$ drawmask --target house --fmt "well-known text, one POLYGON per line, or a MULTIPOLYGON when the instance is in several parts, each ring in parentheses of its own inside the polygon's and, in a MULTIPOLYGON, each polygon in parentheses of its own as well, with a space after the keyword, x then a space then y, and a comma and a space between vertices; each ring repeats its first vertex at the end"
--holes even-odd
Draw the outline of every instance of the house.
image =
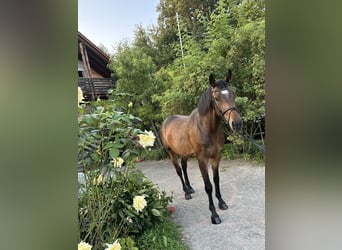
POLYGON ((110 59, 109 55, 108 55, 99 48, 80 32, 78 32, 78 86, 81 87, 85 101, 90 101, 98 99, 108 99, 108 90, 113 89, 115 84, 115 79, 111 77, 113 72, 107 67, 110 59))

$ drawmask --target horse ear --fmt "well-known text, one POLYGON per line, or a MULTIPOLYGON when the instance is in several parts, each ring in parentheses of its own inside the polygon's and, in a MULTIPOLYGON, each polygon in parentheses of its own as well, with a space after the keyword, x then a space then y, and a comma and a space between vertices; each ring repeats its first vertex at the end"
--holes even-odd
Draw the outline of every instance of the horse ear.
POLYGON ((212 87, 215 87, 216 86, 215 79, 214 75, 211 73, 209 77, 209 82, 212 87))
POLYGON ((228 71, 224 78, 225 81, 229 83, 231 79, 232 73, 231 69, 228 69, 228 71))

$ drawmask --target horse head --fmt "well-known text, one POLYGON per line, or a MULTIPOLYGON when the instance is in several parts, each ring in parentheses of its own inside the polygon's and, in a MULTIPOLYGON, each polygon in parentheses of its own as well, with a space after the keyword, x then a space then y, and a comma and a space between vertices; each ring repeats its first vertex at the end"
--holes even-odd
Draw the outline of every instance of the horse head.
POLYGON ((209 78, 209 82, 211 86, 212 101, 214 104, 217 115, 221 116, 223 120, 227 123, 233 131, 239 131, 242 127, 242 121, 239 114, 235 104, 235 94, 233 90, 230 85, 231 75, 231 70, 229 69, 224 79, 216 80, 213 74, 210 74, 209 78))

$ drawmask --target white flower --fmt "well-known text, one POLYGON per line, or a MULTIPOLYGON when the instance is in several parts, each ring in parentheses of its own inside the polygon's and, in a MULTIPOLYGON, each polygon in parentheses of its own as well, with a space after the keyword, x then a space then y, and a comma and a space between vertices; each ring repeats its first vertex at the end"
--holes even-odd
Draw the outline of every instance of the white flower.
POLYGON ((131 218, 131 217, 128 216, 126 219, 129 223, 132 223, 133 222, 131 218))
POLYGON ((144 133, 146 134, 142 134, 138 135, 139 139, 139 141, 140 145, 144 147, 145 148, 149 146, 153 146, 155 138, 155 136, 152 131, 146 131, 145 129, 144 133))
POLYGON ((89 244, 85 242, 81 241, 82 242, 78 243, 78 250, 91 250, 92 246, 89 244))
POLYGON ((140 211, 141 212, 147 204, 147 203, 144 196, 135 196, 133 200, 133 206, 137 211, 138 212, 140 211))
POLYGON ((105 250, 121 250, 121 246, 119 242, 118 241, 117 239, 113 244, 110 244, 106 243, 107 247, 105 250))
POLYGON ((133 103, 131 102, 129 102, 128 107, 128 108, 132 108, 133 107, 133 103))
POLYGON ((118 157, 114 159, 113 160, 114 167, 121 168, 124 161, 121 157, 118 157))

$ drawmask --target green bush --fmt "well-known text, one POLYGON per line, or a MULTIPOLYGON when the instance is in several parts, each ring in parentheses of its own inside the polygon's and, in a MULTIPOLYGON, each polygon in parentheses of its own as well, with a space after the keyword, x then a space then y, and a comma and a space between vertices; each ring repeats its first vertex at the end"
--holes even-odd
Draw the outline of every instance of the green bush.
MULTIPOLYGON (((243 147, 245 147, 247 143, 248 142, 246 142, 242 144, 237 144, 233 142, 229 142, 231 143, 224 144, 222 152, 222 159, 229 160, 235 159, 239 159, 257 162, 258 163, 264 163, 264 153, 257 149, 254 145, 250 146, 250 149, 247 154, 247 152, 243 150, 243 147)), ((261 141, 257 141, 255 142, 261 146, 263 146, 261 141)), ((239 139, 235 140, 239 142, 239 139)))
POLYGON ((113 174, 101 178, 94 172, 87 173, 86 178, 86 191, 79 197, 79 235, 80 239, 94 246, 94 249, 101 249, 102 243, 113 242, 118 238, 141 234, 145 230, 150 228, 157 223, 164 221, 167 217, 169 213, 167 209, 168 202, 172 199, 166 196, 165 192, 160 192, 157 186, 148 179, 139 171, 133 167, 126 170, 113 172, 113 174), (133 203, 133 199, 138 196, 143 196, 146 202, 146 206, 140 211, 136 210, 133 203))
POLYGON ((157 149, 153 149, 143 152, 141 155, 141 160, 159 160, 167 158, 167 154, 164 148, 155 148, 157 149))
POLYGON ((181 236, 179 232, 178 228, 171 220, 166 220, 150 229, 145 231, 137 240, 137 244, 141 250, 161 250, 159 249, 168 250, 185 250, 189 248, 183 244, 181 240, 181 236))
POLYGON ((78 153, 79 165, 85 170, 103 169, 109 166, 114 159, 121 157, 127 163, 134 162, 137 155, 141 153, 142 149, 138 142, 138 135, 145 133, 136 128, 136 124, 140 122, 139 118, 129 114, 122 112, 123 108, 116 105, 114 101, 97 101, 85 108, 83 105, 80 109, 79 122, 79 134, 78 153))
POLYGON ((157 187, 139 171, 135 169, 134 165, 137 157, 143 152, 147 152, 146 147, 153 146, 155 137, 152 132, 143 132, 136 127, 140 119, 127 113, 122 112, 123 108, 118 106, 112 101, 95 101, 86 108, 81 105, 79 119, 79 141, 78 145, 79 167, 83 169, 85 182, 79 193, 78 203, 79 207, 78 215, 79 223, 79 240, 92 245, 94 250, 106 248, 106 243, 111 244, 117 240, 129 249, 134 249, 134 237, 141 234, 152 226, 164 221, 168 216, 167 204, 172 200, 164 192, 160 192, 157 187))

